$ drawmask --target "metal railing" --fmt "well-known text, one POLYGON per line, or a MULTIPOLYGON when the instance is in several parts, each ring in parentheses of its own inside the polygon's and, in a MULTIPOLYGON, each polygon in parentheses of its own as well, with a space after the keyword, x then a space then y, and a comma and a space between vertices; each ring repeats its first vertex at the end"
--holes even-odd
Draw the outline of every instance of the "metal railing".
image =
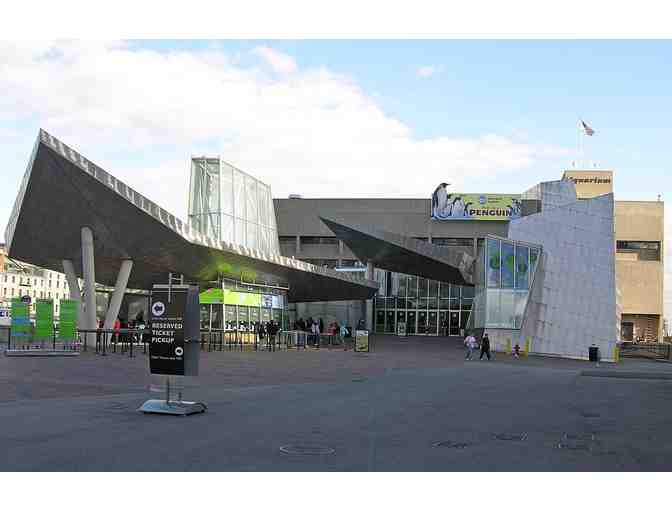
MULTIPOLYGON (((244 331, 217 329, 200 330, 201 352, 241 351, 248 350, 273 352, 279 350, 317 348, 341 348, 345 350, 354 348, 354 338, 345 338, 337 334, 325 334, 315 335, 309 332, 299 330, 279 331, 276 335, 261 334, 257 331, 244 331)), ((86 352, 91 348, 95 354, 105 356, 116 353, 125 354, 134 358, 134 352, 148 353, 151 332, 149 328, 139 329, 135 328, 109 329, 100 328, 92 329, 77 329, 77 339, 70 341, 58 340, 58 331, 55 329, 53 341, 11 341, 11 327, 3 325, 0 329, 0 343, 6 342, 9 348, 29 349, 44 348, 81 351, 86 352)))
POLYGON ((620 352, 622 357, 653 359, 672 359, 671 354, 672 345, 667 343, 644 343, 624 342, 620 344, 620 352))

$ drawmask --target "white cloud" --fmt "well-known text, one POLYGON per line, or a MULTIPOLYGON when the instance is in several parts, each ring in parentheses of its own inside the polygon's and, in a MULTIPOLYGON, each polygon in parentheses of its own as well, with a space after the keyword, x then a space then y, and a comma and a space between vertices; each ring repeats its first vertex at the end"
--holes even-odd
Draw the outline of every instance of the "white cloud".
POLYGON ((430 77, 439 72, 441 71, 438 67, 431 65, 427 65, 429 66, 423 66, 417 69, 417 75, 423 78, 430 77))
POLYGON ((286 54, 267 46, 259 46, 252 50, 253 53, 259 56, 271 66, 273 70, 279 73, 285 74, 294 73, 297 69, 297 65, 295 59, 286 54))
POLYGON ((60 42, 41 46, 18 46, 0 42, 0 118, 19 125, 39 119, 40 125, 178 216, 185 217, 188 159, 190 154, 221 153, 226 160, 271 184, 275 197, 299 192, 305 196, 373 196, 392 197, 427 196, 436 182, 448 181, 458 188, 481 177, 523 169, 565 154, 563 149, 553 146, 534 145, 496 134, 473 137, 439 137, 415 139, 409 126, 389 115, 351 79, 324 68, 299 69, 287 74, 269 73, 265 67, 245 67, 218 47, 200 51, 167 51, 138 50, 119 43, 60 42))

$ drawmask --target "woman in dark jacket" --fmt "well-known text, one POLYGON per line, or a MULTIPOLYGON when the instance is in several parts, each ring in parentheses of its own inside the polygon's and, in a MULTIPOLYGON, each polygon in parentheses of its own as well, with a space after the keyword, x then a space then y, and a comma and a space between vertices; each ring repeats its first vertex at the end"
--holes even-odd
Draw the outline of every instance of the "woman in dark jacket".
POLYGON ((487 333, 485 333, 481 341, 481 350, 479 359, 483 359, 484 354, 487 355, 487 359, 489 360, 491 359, 490 352, 490 341, 487 333))

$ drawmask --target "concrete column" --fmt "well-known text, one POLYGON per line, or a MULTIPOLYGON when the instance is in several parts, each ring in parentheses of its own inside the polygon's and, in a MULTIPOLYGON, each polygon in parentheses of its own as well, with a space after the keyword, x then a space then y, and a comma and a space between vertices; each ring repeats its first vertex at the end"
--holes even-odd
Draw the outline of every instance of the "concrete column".
MULTIPOLYGON (((96 309, 95 283, 94 246, 93 233, 89 227, 84 227, 81 229, 82 251, 83 274, 84 282, 85 319, 83 322, 84 329, 94 329, 97 327, 96 309)), ((95 334, 91 333, 88 336, 89 342, 95 342, 95 334)))
MULTIPOLYGON (((373 311, 373 299, 365 300, 365 315, 364 319, 365 321, 366 327, 369 332, 373 332, 374 328, 373 311)), ((368 261, 366 264, 366 279, 370 280, 374 280, 374 267, 372 262, 368 261)))
POLYGON ((69 289, 71 299, 79 301, 78 310, 77 328, 84 324, 84 309, 78 280, 74 268, 73 261, 65 259, 62 263, 69 289))
POLYGON ((133 264, 132 260, 123 260, 118 274, 114 290, 111 296, 107 312, 105 317, 104 326, 105 329, 111 329, 114 325, 115 320, 118 316, 124 294, 126 290, 133 264))

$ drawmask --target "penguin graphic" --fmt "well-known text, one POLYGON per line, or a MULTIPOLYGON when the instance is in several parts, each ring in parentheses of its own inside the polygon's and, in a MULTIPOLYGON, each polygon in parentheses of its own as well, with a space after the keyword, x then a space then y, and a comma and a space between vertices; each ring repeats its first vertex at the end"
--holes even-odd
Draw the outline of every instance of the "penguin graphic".
POLYGON ((441 183, 435 190, 432 195, 432 216, 438 218, 445 217, 445 211, 448 200, 450 196, 447 192, 448 183, 441 183))
POLYGON ((471 207, 473 204, 473 202, 469 202, 465 204, 464 211, 464 216, 470 218, 472 213, 471 208, 471 207))
POLYGON ((521 204, 520 200, 516 199, 512 199, 512 205, 508 205, 507 208, 509 212, 509 217, 516 218, 520 216, 521 210, 521 204))
POLYGON ((463 200, 461 199, 463 198, 459 196, 454 199, 451 210, 451 216, 454 217, 462 217, 464 214, 464 209, 465 205, 463 200))

